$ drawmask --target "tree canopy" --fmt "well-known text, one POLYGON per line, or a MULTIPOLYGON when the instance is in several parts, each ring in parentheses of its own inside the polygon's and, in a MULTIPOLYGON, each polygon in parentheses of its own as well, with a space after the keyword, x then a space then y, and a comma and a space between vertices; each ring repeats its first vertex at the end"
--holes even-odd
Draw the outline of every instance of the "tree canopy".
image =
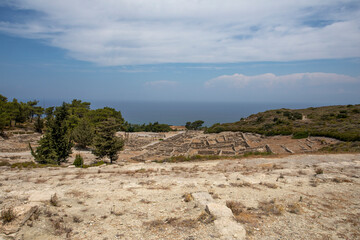
POLYGON ((201 129, 202 126, 204 122, 205 121, 199 120, 192 122, 187 122, 185 126, 188 130, 197 130, 201 129))

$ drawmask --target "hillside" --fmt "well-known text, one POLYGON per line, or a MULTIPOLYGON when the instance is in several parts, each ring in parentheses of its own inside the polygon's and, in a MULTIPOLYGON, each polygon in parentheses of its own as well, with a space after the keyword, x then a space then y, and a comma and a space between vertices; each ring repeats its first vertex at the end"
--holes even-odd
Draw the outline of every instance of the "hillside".
POLYGON ((309 135, 314 136, 323 136, 330 137, 345 141, 360 141, 360 105, 340 105, 338 106, 330 106, 313 108, 290 110, 292 109, 283 109, 271 110, 251 115, 248 117, 237 122, 221 124, 215 124, 206 130, 207 133, 217 133, 225 131, 233 131, 250 132, 262 134, 269 136, 276 135, 293 135, 294 138, 303 138, 309 135))

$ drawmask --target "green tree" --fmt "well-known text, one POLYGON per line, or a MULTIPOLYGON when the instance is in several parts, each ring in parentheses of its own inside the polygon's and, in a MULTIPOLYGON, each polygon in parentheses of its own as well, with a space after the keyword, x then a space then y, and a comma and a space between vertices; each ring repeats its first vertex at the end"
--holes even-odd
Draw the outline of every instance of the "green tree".
POLYGON ((120 111, 116 111, 115 109, 107 107, 105 107, 101 109, 92 110, 88 112, 87 117, 91 123, 95 125, 96 126, 107 120, 111 118, 115 123, 117 127, 117 129, 121 129, 121 127, 124 122, 124 120, 120 111))
POLYGON ((8 121, 6 112, 7 98, 4 96, 0 94, 0 136, 4 136, 4 130, 6 125, 8 121))
POLYGON ((36 132, 41 133, 42 133, 44 126, 44 119, 41 118, 43 117, 41 117, 44 112, 44 108, 37 106, 36 107, 35 106, 33 110, 34 112, 32 113, 36 114, 36 121, 34 123, 34 128, 36 132))
POLYGON ((54 113, 54 118, 48 118, 46 122, 46 132, 42 139, 39 141, 39 145, 35 152, 31 148, 31 151, 36 161, 42 163, 55 163, 59 165, 67 159, 71 153, 71 149, 73 145, 71 141, 70 134, 67 124, 67 119, 69 114, 65 102, 61 107, 57 107, 54 113))
POLYGON ((200 120, 196 120, 198 121, 195 121, 191 123, 192 122, 187 122, 185 126, 188 130, 199 130, 202 126, 204 122, 205 121, 200 120))
POLYGON ((94 140, 94 147, 93 154, 97 156, 98 158, 102 158, 106 156, 110 159, 111 163, 116 160, 118 155, 118 151, 122 150, 124 145, 124 140, 120 138, 115 136, 116 131, 117 127, 117 124, 115 119, 111 118, 111 119, 104 121, 100 124, 98 126, 96 130, 96 134, 94 140))
POLYGON ((26 103, 27 107, 28 120, 29 118, 31 123, 32 122, 35 114, 36 114, 38 106, 37 108, 36 105, 37 105, 39 101, 35 100, 31 101, 29 101, 26 103))
POLYGON ((77 99, 73 99, 71 103, 69 104, 68 104, 70 115, 74 115, 79 118, 83 118, 90 110, 90 105, 92 105, 88 102, 82 102, 82 101, 77 99))
POLYGON ((42 131, 44 127, 44 120, 40 118, 42 117, 39 115, 37 115, 36 120, 34 123, 34 128, 36 132, 41 133, 42 133, 42 131))
POLYGON ((73 138, 80 148, 85 148, 90 145, 92 144, 94 136, 94 130, 89 121, 85 119, 81 119, 77 126, 74 129, 72 133, 73 138))

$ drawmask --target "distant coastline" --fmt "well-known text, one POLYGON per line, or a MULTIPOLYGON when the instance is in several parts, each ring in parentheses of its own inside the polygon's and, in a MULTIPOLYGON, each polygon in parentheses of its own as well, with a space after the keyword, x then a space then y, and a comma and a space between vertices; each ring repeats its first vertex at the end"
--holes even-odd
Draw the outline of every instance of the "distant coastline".
MULTIPOLYGON (((114 108, 122 113, 124 119, 130 123, 137 124, 147 124, 150 122, 156 122, 179 126, 185 125, 186 122, 190 121, 201 120, 205 121, 204 126, 210 126, 216 123, 225 123, 234 122, 253 114, 273 109, 286 108, 295 109, 322 106, 325 104, 301 103, 242 103, 212 102, 167 102, 133 101, 119 101, 89 100, 81 99, 81 100, 91 102, 91 109, 101 108, 106 106, 114 108)), ((39 99, 39 105, 43 107, 56 106, 60 105, 63 101, 59 100, 43 100, 39 99)), ((65 102, 69 102, 72 100, 65 100, 65 102)))

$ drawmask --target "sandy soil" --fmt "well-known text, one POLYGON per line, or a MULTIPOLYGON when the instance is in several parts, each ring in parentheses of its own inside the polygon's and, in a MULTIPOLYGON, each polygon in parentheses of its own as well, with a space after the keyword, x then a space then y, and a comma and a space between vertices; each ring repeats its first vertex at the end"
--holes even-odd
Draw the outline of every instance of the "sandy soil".
POLYGON ((127 163, 123 166, 112 165, 81 169, 69 167, 26 169, 13 169, 9 167, 0 167, 0 207, 2 213, 12 207, 16 217, 11 223, 0 223, 0 239, 173 239, 218 239, 222 237, 211 218, 203 219, 204 207, 189 195, 198 192, 210 193, 217 204, 225 205, 233 200, 234 217, 246 230, 246 239, 360 239, 360 154, 341 154, 333 155, 306 154, 272 158, 253 158, 237 160, 223 160, 183 163, 127 163))

